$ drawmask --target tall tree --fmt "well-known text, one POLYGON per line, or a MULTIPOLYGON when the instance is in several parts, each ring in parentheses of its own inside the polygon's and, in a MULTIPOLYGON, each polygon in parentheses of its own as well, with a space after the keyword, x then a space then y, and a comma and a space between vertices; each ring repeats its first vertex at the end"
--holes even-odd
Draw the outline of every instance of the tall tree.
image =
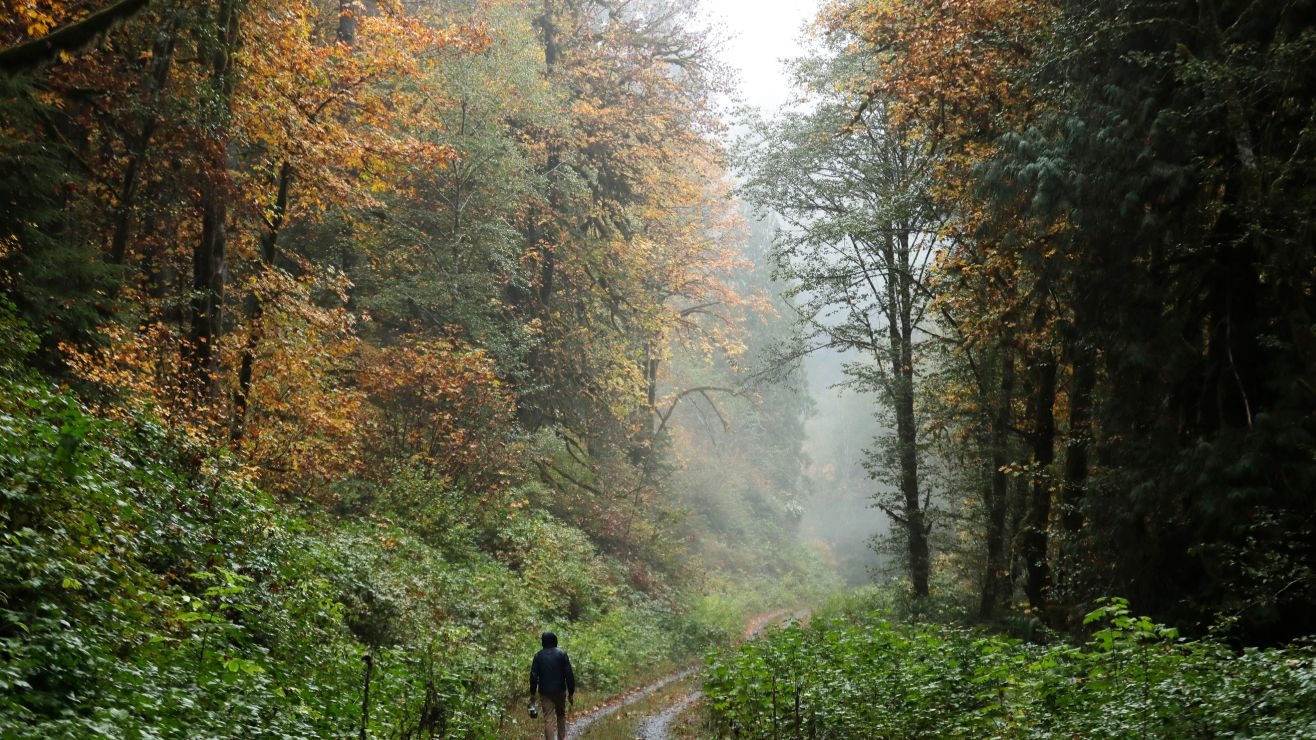
MULTIPOLYGON (((928 3, 918 0, 854 1, 828 4, 820 19, 827 32, 846 39, 850 50, 863 59, 840 84, 854 97, 855 112, 879 101, 898 124, 929 149, 936 184, 928 194, 945 218, 934 271, 937 295, 932 311, 938 325, 938 337, 952 350, 938 364, 949 363, 969 386, 956 394, 962 409, 943 408, 966 432, 977 448, 969 468, 985 467, 986 475, 973 474, 985 516, 981 614, 987 617, 1009 590, 1011 541, 1045 550, 1049 466, 1047 420, 1051 407, 1043 396, 1031 399, 1032 494, 1031 535, 1017 540, 1007 524, 1009 471, 1020 469, 1015 456, 1017 363, 1023 361, 1032 374, 1044 375, 1057 369, 1047 358, 1051 341, 1034 329, 1052 325, 1045 294, 1020 262, 1029 252, 1042 253, 1044 245, 1020 242, 1012 225, 990 221, 975 168, 996 148, 996 137, 1014 122, 1033 114, 1033 92, 1020 78, 1054 12, 1050 3, 986 0, 964 3, 928 3)), ((1036 568, 1029 571, 1036 582, 1046 575, 1036 568)))
POLYGON ((776 257, 783 278, 792 284, 791 294, 800 300, 800 315, 807 328, 805 340, 820 347, 858 351, 866 360, 846 368, 856 385, 878 395, 894 415, 895 434, 886 454, 873 465, 875 476, 894 469, 894 492, 877 496, 877 504, 900 524, 915 594, 927 596, 930 567, 930 491, 920 477, 921 437, 916 411, 917 347, 930 327, 928 274, 942 219, 931 198, 932 157, 928 146, 892 120, 884 101, 871 97, 858 104, 852 95, 836 92, 862 58, 833 48, 829 56, 808 61, 799 66, 799 86, 821 92, 811 114, 758 124, 741 158, 748 175, 744 190, 751 201, 780 214, 788 226, 781 233, 776 257))
POLYGON ((595 451, 621 454, 640 464, 657 425, 657 380, 669 343, 696 327, 714 342, 731 294, 725 282, 734 260, 723 223, 733 210, 709 183, 717 171, 718 153, 709 136, 715 126, 710 113, 717 67, 702 37, 689 28, 688 5, 679 1, 630 6, 583 0, 554 0, 543 4, 537 19, 547 80, 566 95, 572 115, 563 125, 535 134, 544 141, 539 166, 547 182, 544 198, 527 216, 527 255, 535 270, 534 287, 517 298, 542 333, 542 343, 530 354, 531 383, 522 415, 531 426, 563 425, 583 435, 595 451))

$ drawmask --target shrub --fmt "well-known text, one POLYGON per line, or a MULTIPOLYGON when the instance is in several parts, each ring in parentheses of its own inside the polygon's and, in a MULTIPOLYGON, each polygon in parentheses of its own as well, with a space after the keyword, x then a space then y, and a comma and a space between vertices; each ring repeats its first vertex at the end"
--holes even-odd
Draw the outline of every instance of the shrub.
POLYGON ((1180 640, 1174 630, 1130 614, 1127 602, 1111 598, 1090 613, 1088 619, 1098 627, 1088 645, 1033 645, 983 631, 923 623, 895 624, 878 612, 844 613, 818 618, 809 628, 789 627, 730 651, 709 655, 705 694, 713 729, 721 736, 752 737, 1191 737, 1240 735, 1277 738, 1311 736, 1316 730, 1316 646, 1305 642, 1281 649, 1233 651, 1218 642, 1180 640))

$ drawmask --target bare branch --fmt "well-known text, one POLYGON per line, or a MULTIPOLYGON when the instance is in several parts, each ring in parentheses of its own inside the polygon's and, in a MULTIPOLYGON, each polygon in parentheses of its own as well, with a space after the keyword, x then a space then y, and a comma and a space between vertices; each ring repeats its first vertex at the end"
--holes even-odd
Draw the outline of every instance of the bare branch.
POLYGON ((694 394, 700 394, 707 398, 707 393, 714 391, 727 393, 733 395, 739 395, 738 391, 732 388, 717 386, 699 386, 684 390, 674 398, 665 413, 655 409, 654 413, 660 418, 659 428, 655 431, 655 437, 663 432, 676 408, 683 399, 694 394))

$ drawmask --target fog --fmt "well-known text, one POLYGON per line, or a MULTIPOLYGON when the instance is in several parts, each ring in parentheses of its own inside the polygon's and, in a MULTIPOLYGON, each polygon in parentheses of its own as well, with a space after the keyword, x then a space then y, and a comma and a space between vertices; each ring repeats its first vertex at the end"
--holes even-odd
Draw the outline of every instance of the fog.
POLYGON ((792 96, 783 60, 800 56, 802 50, 801 43, 805 28, 817 14, 821 4, 820 0, 704 0, 703 7, 705 20, 725 38, 719 50, 719 56, 736 74, 736 102, 770 112, 788 103, 792 96))
POLYGON ((808 461, 805 473, 807 491, 801 523, 801 535, 812 541, 825 544, 835 563, 838 574, 851 584, 867 582, 884 571, 882 560, 872 547, 875 537, 889 531, 889 518, 871 503, 877 485, 862 466, 865 452, 884 429, 875 416, 875 398, 838 385, 845 380, 841 365, 849 359, 838 352, 816 352, 807 358, 804 365, 808 391, 814 402, 815 412, 806 420, 804 446, 808 461))
MULTIPOLYGON (((864 583, 883 571, 881 559, 872 546, 876 537, 890 531, 889 519, 871 503, 878 486, 863 467, 865 451, 874 445, 876 437, 884 431, 877 417, 876 398, 844 387, 843 364, 857 358, 825 349, 804 359, 804 389, 812 399, 812 412, 805 418, 803 447, 805 455, 800 536, 827 552, 840 575, 849 583, 864 583)), ((712 22, 733 17, 738 20, 721 50, 721 57, 737 73, 738 102, 769 116, 790 105, 795 93, 789 83, 787 61, 802 55, 806 28, 819 11, 820 0, 706 0, 705 9, 712 22)), ((736 120, 730 120, 732 131, 739 130, 736 120)), ((754 258, 765 260, 761 251, 754 258)))

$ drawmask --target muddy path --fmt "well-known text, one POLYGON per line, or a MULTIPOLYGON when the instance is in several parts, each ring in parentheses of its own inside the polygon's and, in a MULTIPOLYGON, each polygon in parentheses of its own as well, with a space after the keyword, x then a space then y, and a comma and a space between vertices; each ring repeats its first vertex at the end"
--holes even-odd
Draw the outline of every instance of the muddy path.
MULTIPOLYGON (((596 722, 640 701, 672 684, 695 676, 701 666, 694 664, 612 698, 605 703, 575 717, 568 723, 567 736, 571 738, 578 737, 596 722)), ((669 737, 671 724, 702 697, 697 689, 685 694, 661 711, 647 716, 640 722, 637 737, 656 740, 669 737)), ((787 610, 776 610, 757 615, 750 619, 741 637, 742 641, 752 639, 770 625, 806 620, 810 614, 808 610, 791 611, 787 610)))
POLYGON ((645 717, 639 724, 636 737, 645 740, 665 740, 670 737, 672 724, 686 711, 702 699, 702 693, 695 689, 662 711, 645 717))
POLYGON ((594 723, 611 715, 622 709, 640 701, 671 684, 694 675, 699 666, 691 666, 662 677, 648 684, 611 698, 605 703, 572 718, 568 723, 567 734, 568 738, 577 737, 594 723))

